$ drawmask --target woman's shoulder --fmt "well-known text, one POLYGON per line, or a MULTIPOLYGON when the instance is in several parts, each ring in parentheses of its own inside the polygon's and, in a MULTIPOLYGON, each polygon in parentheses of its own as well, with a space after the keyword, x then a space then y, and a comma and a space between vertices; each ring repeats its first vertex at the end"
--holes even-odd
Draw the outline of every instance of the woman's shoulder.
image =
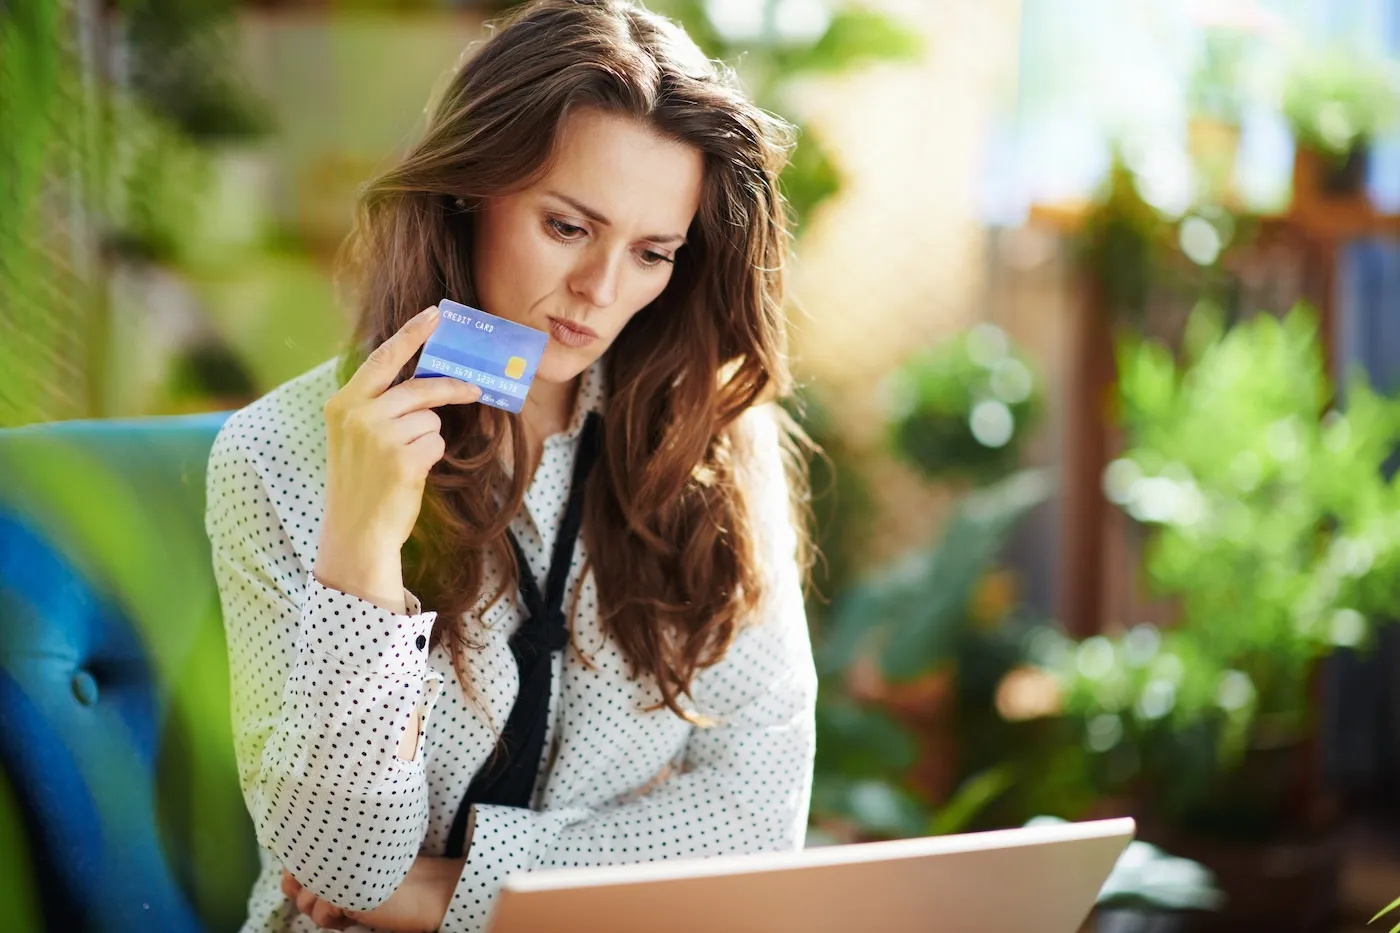
POLYGON ((803 519, 800 502, 804 488, 804 474, 794 422, 780 404, 769 402, 749 408, 738 420, 737 439, 741 449, 738 459, 740 487, 745 498, 765 562, 788 563, 798 552, 799 540, 797 530, 803 519))
POLYGON ((740 446, 740 462, 748 494, 759 502, 773 504, 787 501, 789 494, 789 458, 792 453, 790 418, 781 406, 773 401, 748 408, 738 420, 736 436, 740 446))
POLYGON ((336 371, 339 358, 334 358, 278 386, 230 416, 217 435, 210 453, 206 476, 206 527, 211 532, 241 528, 255 517, 276 519, 276 523, 254 522, 256 527, 287 535, 293 547, 305 561, 313 554, 321 517, 326 469, 324 403, 339 388, 336 371))
POLYGON ((334 357, 283 383, 230 415, 216 436, 211 454, 211 470, 222 456, 236 455, 251 462, 259 468, 303 457, 307 459, 324 459, 325 432, 323 405, 338 389, 337 367, 340 357, 334 357))

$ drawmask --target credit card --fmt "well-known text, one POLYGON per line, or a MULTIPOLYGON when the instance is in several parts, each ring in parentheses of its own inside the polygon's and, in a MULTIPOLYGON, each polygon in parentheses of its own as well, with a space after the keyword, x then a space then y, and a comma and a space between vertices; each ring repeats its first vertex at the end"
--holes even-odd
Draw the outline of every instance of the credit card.
POLYGON ((515 413, 520 412, 549 337, 545 332, 524 326, 448 299, 442 299, 438 306, 440 312, 438 324, 424 345, 414 376, 448 376, 479 386, 482 390, 480 403, 515 413))

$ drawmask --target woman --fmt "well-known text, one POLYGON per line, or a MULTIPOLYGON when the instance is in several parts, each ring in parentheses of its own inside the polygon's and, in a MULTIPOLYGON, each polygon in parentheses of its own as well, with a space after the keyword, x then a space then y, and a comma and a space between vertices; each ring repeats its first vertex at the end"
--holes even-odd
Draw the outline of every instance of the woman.
POLYGON ((360 278, 356 349, 293 380, 231 416, 215 442, 209 466, 207 518, 230 648, 237 760, 264 857, 245 929, 481 930, 506 875, 521 870, 798 848, 804 839, 813 757, 815 678, 799 583, 807 549, 788 503, 803 482, 776 399, 788 388, 781 278, 788 242, 777 177, 785 156, 786 128, 753 106, 675 25, 619 0, 545 0, 512 18, 456 73, 413 151, 367 189, 347 254, 360 278), (446 296, 551 335, 520 416, 476 404, 480 390, 449 378, 407 378, 446 296))

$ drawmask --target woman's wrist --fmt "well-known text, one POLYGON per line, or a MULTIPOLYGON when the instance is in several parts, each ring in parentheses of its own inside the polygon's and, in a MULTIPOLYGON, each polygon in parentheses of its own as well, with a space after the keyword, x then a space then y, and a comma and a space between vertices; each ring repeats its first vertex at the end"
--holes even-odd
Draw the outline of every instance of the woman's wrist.
POLYGON ((467 862, 465 858, 435 858, 430 860, 429 865, 432 875, 429 887, 431 900, 430 913, 436 929, 445 918, 467 862))
POLYGON ((391 550, 359 544, 346 544, 335 535, 323 533, 315 558, 314 573, 317 580, 324 585, 372 603, 391 612, 402 614, 407 611, 402 578, 401 556, 397 548, 391 550))

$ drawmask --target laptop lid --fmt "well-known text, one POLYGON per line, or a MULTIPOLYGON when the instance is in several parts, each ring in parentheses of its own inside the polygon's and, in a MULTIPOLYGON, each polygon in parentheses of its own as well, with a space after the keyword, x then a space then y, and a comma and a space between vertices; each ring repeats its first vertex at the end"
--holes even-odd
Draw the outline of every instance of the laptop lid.
POLYGON ((1126 818, 893 841, 812 848, 803 851, 663 861, 635 865, 544 870, 511 876, 498 896, 488 929, 493 933, 657 933, 769 933, 788 930, 816 933, 878 930, 882 933, 1003 933, 1014 930, 1075 933, 1092 908, 1101 887, 1135 831, 1134 821, 1126 818))

